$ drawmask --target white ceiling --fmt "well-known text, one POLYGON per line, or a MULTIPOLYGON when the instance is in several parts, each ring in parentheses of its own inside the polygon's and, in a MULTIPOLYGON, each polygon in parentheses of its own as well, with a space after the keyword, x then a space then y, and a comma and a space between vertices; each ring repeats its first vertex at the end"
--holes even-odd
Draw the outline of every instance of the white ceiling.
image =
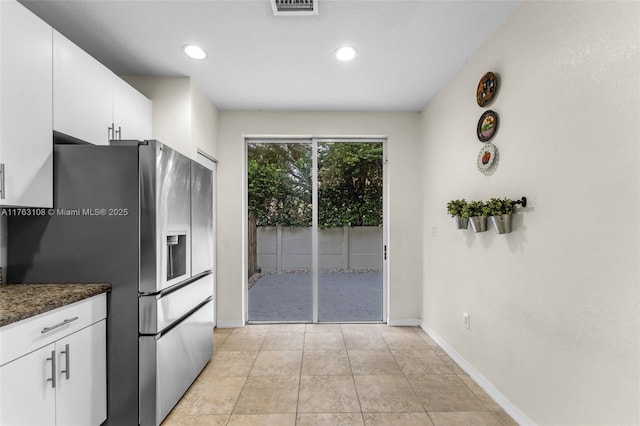
POLYGON ((280 110, 387 111, 419 111, 453 76, 494 31, 506 21, 518 5, 518 1, 346 0, 319 0, 319 15, 286 17, 273 15, 269 0, 148 1, 60 0, 21 0, 27 7, 115 72, 122 75, 190 76, 220 109, 280 110), (209 53, 208 59, 199 63, 184 56, 180 47, 186 43, 197 43, 209 53), (338 62, 334 56, 335 48, 349 43, 358 49, 359 55, 350 63, 338 62))

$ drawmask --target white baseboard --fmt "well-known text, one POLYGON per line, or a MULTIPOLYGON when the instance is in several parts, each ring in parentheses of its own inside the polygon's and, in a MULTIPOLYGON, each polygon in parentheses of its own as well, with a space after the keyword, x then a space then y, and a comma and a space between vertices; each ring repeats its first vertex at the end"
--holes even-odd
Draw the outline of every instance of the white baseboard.
POLYGON ((216 326, 219 328, 235 328, 244 327, 245 324, 244 324, 243 320, 232 320, 228 321, 222 320, 217 320, 217 322, 216 326))
POLYGON ((421 321, 418 319, 395 319, 387 318, 387 325, 392 326, 421 326, 421 321))
POLYGON ((450 357, 500 406, 520 425, 533 426, 537 424, 532 420, 521 410, 515 405, 503 394, 486 378, 467 361, 467 360, 448 344, 433 330, 421 323, 420 326, 450 357))

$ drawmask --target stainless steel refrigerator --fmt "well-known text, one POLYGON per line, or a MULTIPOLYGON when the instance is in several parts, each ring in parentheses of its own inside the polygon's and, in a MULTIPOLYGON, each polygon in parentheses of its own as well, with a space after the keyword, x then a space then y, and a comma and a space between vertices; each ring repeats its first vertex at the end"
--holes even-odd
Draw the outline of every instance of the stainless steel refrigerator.
POLYGON ((7 282, 37 283, 84 282, 106 282, 113 286, 108 298, 107 340, 108 362, 108 425, 159 425, 210 359, 213 352, 213 179, 211 171, 157 141, 113 141, 109 147, 78 144, 55 144, 54 149, 54 207, 43 216, 11 217, 8 224, 7 282))

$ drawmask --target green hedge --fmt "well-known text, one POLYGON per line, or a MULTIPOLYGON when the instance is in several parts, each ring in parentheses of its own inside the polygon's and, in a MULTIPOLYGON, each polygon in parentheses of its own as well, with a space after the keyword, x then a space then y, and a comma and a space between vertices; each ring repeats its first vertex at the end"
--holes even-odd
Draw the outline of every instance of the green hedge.
MULTIPOLYGON (((318 145, 318 169, 319 225, 323 228, 350 226, 382 226, 382 143, 329 143, 318 145)), ((258 226, 311 226, 312 211, 311 196, 311 179, 312 173, 311 144, 273 144, 250 144, 248 151, 248 195, 249 213, 256 216, 258 226)))

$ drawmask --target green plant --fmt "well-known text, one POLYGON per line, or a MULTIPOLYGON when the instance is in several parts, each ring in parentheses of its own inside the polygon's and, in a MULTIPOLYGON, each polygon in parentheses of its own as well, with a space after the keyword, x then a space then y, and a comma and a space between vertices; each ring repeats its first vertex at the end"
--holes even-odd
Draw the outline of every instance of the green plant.
MULTIPOLYGON (((321 229, 348 226, 381 226, 383 209, 383 149, 381 143, 322 143, 318 149, 318 224, 321 229)), ((313 169, 311 144, 295 143, 250 143, 247 147, 248 210, 256 219, 257 226, 311 227, 312 222, 312 183, 313 169)))
POLYGON ((467 216, 464 217, 473 217, 482 216, 486 217, 488 214, 488 210, 486 204, 482 201, 469 201, 463 211, 467 216))
POLYGON ((502 199, 498 198, 492 198, 486 202, 488 216, 499 216, 507 214, 512 214, 515 210, 515 204, 513 200, 506 198, 502 199))
POLYGON ((456 200, 452 200, 447 203, 447 211, 452 217, 459 216, 466 218, 470 217, 464 215, 464 214, 467 203, 465 199, 458 199, 456 200))

